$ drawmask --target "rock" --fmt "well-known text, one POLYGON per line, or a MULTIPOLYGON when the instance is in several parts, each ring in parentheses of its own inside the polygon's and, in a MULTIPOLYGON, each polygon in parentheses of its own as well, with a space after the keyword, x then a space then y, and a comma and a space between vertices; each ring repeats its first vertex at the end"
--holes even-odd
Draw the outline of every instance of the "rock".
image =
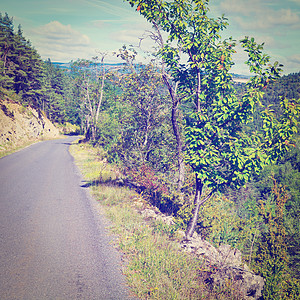
POLYGON ((175 224, 174 219, 173 221, 173 217, 169 216, 166 216, 162 218, 162 221, 166 224, 170 226, 175 224))
POLYGON ((142 216, 145 218, 151 218, 156 219, 156 215, 155 211, 154 211, 150 209, 145 209, 141 211, 142 216))
POLYGON ((242 299, 258 299, 261 297, 261 293, 264 285, 264 279, 261 277, 243 268, 237 268, 233 266, 223 267, 219 268, 217 267, 215 273, 210 275, 212 285, 222 287, 228 286, 229 282, 234 288, 234 290, 239 292, 242 299))
POLYGON ((194 237, 190 240, 181 242, 181 248, 188 252, 204 258, 207 266, 211 271, 206 273, 206 282, 212 287, 228 287, 229 283, 240 295, 241 299, 247 299, 251 300, 260 298, 264 283, 264 279, 250 271, 249 267, 242 262, 242 253, 237 249, 232 249, 230 245, 221 245, 218 249, 212 245, 207 241, 203 240, 199 237, 194 237))
POLYGON ((222 258, 222 260, 220 263, 227 266, 241 266, 242 262, 242 256, 241 252, 237 249, 231 249, 231 247, 232 246, 223 244, 218 249, 219 252, 222 258))
POLYGON ((149 218, 160 221, 170 226, 175 224, 173 217, 169 216, 166 216, 160 212, 150 208, 146 208, 146 209, 140 211, 140 212, 144 218, 149 218))
MULTIPOLYGON (((238 249, 234 249, 229 245, 224 244, 217 248, 212 245, 208 241, 202 240, 200 236, 195 232, 190 240, 185 240, 185 232, 181 230, 177 230, 174 237, 181 241, 180 245, 182 250, 195 255, 204 259, 207 271, 202 275, 206 277, 205 281, 213 288, 228 288, 228 284, 237 293, 240 299, 252 300, 260 298, 264 283, 264 279, 261 277, 253 273, 247 265, 242 262, 242 254, 238 249)), ((140 212, 145 219, 149 219, 158 220, 172 226, 175 220, 170 216, 166 216, 160 212, 156 208, 148 206, 148 207, 140 211, 140 212)))
POLYGON ((41 137, 50 138, 54 138, 59 137, 59 132, 57 128, 49 121, 43 113, 39 113, 34 109, 29 106, 25 108, 21 105, 17 103, 11 101, 0 99, 1 106, 0 107, 0 145, 5 149, 7 143, 16 144, 19 142, 26 141, 30 139, 36 139, 41 137), (11 113, 11 112, 13 112, 13 118, 11 113))
POLYGON ((184 236, 186 236, 184 231, 179 229, 178 229, 175 234, 175 238, 181 241, 182 240, 186 237, 184 236))

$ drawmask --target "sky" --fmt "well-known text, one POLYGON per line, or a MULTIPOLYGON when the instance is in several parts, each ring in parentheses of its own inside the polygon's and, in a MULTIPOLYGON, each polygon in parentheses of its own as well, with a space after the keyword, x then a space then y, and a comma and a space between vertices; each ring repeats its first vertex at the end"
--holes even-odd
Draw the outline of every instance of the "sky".
MULTIPOLYGON (((140 37, 147 37, 147 31, 152 28, 140 14, 125 1, 121 0, 0 0, 0 11, 3 15, 6 11, 9 16, 13 18, 16 29, 21 24, 25 38, 29 39, 43 59, 50 59, 54 62, 69 62, 79 58, 90 59, 100 53, 107 52, 106 63, 115 62, 117 58, 109 54, 119 49, 124 45, 139 45, 140 37)), ((300 72, 300 0, 210 0, 209 4, 211 17, 218 17, 224 14, 228 19, 229 25, 223 34, 224 38, 232 36, 236 41, 246 36, 254 37, 260 43, 265 42, 265 51, 272 57, 272 61, 278 61, 284 65, 284 74, 300 72)), ((232 68, 232 72, 240 74, 248 74, 247 67, 244 63, 246 56, 238 49, 237 53, 234 58, 236 65, 232 68)), ((142 50, 150 50, 153 46, 150 39, 146 38, 141 44, 142 50)), ((139 60, 143 61, 145 55, 139 55, 139 60)))

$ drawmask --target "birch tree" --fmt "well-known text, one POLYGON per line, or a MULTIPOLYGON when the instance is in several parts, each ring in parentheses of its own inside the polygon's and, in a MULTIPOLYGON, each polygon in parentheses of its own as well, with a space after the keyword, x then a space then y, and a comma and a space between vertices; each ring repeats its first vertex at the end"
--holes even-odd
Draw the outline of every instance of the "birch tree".
POLYGON ((99 53, 100 56, 95 56, 92 61, 86 60, 79 60, 72 65, 73 71, 79 75, 77 79, 81 90, 81 94, 83 101, 83 108, 85 108, 88 113, 86 115, 86 139, 89 140, 96 141, 97 129, 97 124, 99 121, 99 117, 101 106, 103 100, 104 94, 105 80, 107 75, 110 70, 105 68, 104 61, 106 53, 99 53))

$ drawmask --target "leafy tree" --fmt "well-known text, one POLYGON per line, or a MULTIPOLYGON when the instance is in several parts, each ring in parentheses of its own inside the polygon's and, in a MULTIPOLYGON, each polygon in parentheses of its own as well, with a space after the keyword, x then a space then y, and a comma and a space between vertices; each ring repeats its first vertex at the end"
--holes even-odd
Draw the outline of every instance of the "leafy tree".
POLYGON ((74 94, 74 85, 70 82, 71 77, 66 75, 63 71, 53 65, 50 60, 44 63, 29 41, 24 38, 21 26, 20 24, 16 33, 14 30, 13 19, 6 13, 3 17, 0 13, 0 85, 3 93, 9 91, 17 94, 20 102, 27 105, 30 105, 39 110, 44 110, 49 118, 53 121, 61 123, 67 121, 78 122, 78 102, 74 94))
POLYGON ((125 112, 121 120, 121 126, 123 145, 123 154, 125 161, 139 165, 151 162, 156 168, 166 155, 160 152, 163 144, 164 148, 168 148, 168 143, 170 140, 167 133, 169 130, 167 123, 168 109, 164 86, 160 76, 160 73, 156 71, 156 67, 150 64, 146 66, 140 66, 139 72, 133 72, 122 77, 120 85, 122 91, 121 98, 125 112))
POLYGON ((196 227, 200 206, 204 204, 215 192, 220 191, 226 186, 238 187, 244 185, 250 178, 251 174, 259 172, 263 166, 274 161, 288 150, 291 137, 297 130, 297 118, 299 114, 299 107, 296 101, 292 103, 282 101, 283 117, 278 121, 268 108, 262 114, 263 131, 248 136, 243 133, 243 127, 252 119, 255 109, 262 99, 264 87, 271 81, 278 78, 281 66, 277 62, 273 65, 269 65, 270 57, 262 52, 263 45, 257 44, 253 38, 246 37, 239 42, 248 54, 247 66, 254 75, 248 83, 242 97, 238 97, 229 70, 233 64, 232 57, 236 43, 232 38, 222 40, 220 34, 228 24, 225 17, 214 19, 208 17, 208 1, 190 0, 161 1, 155 0, 141 1, 137 0, 127 1, 132 5, 138 5, 138 11, 149 21, 156 24, 170 35, 159 53, 164 60, 171 75, 178 84, 178 89, 184 100, 191 109, 185 126, 186 144, 186 161, 192 168, 195 175, 196 187, 193 214, 188 226, 186 234, 187 240, 191 237, 196 227))
POLYGON ((97 124, 99 120, 100 110, 103 100, 104 94, 105 80, 111 70, 105 68, 104 61, 106 54, 104 53, 99 53, 101 57, 95 56, 92 61, 82 59, 77 61, 72 64, 72 72, 77 74, 76 80, 79 87, 80 87, 81 93, 80 93, 82 101, 82 111, 85 116, 86 122, 86 139, 89 140, 96 141, 97 131, 97 124))
POLYGON ((56 66, 49 59, 44 62, 43 90, 42 96, 40 101, 40 105, 41 109, 45 112, 47 116, 51 121, 62 124, 66 122, 70 122, 74 124, 78 124, 78 100, 74 92, 74 87, 75 83, 72 77, 65 71, 56 66))
POLYGON ((105 99, 103 106, 103 110, 100 114, 101 118, 99 125, 99 142, 106 148, 114 147, 108 151, 117 161, 121 160, 128 170, 138 168, 145 164, 154 168, 158 171, 167 171, 172 162, 172 151, 170 146, 172 139, 169 133, 168 108, 168 101, 167 92, 164 85, 159 71, 156 65, 152 63, 146 65, 134 63, 136 52, 123 46, 116 55, 126 62, 122 67, 112 73, 106 85, 110 86, 114 89, 106 93, 112 95, 111 99, 105 99))
MULTIPOLYGON (((178 183, 177 181, 179 191, 181 191, 184 183, 185 177, 185 169, 183 148, 184 144, 182 136, 182 131, 179 112, 179 106, 182 99, 182 96, 178 90, 178 78, 177 80, 172 76, 172 72, 167 72, 169 71, 166 66, 168 63, 168 59, 162 55, 161 66, 161 72, 163 80, 169 92, 170 97, 172 101, 171 110, 171 120, 173 132, 176 142, 176 147, 178 167, 178 183)), ((154 40, 159 47, 160 51, 163 51, 165 44, 164 40, 159 24, 157 22, 152 20, 152 24, 154 29, 150 34, 151 39, 154 40)))

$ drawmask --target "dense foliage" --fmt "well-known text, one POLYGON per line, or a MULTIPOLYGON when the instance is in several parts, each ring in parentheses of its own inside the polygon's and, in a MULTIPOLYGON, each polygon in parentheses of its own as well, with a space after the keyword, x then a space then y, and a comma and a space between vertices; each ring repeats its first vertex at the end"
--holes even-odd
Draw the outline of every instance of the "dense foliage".
MULTIPOLYGON (((132 7, 137 5, 138 11, 152 24, 156 31, 152 37, 157 40, 160 47, 158 55, 171 79, 171 83, 163 73, 163 77, 174 104, 175 95, 189 107, 184 128, 185 140, 185 161, 191 168, 195 177, 195 194, 191 217, 186 232, 186 238, 190 240, 197 225, 200 207, 206 202, 217 192, 222 192, 225 187, 238 188, 248 182, 253 174, 257 174, 264 166, 275 162, 289 150, 293 136, 297 131, 297 120, 299 116, 299 103, 295 100, 290 101, 284 98, 280 101, 281 115, 277 117, 272 110, 266 107, 259 113, 261 126, 254 131, 245 133, 242 128, 250 123, 260 104, 266 85, 279 77, 281 66, 277 61, 271 66, 269 56, 263 52, 263 44, 257 44, 253 38, 246 37, 238 42, 248 54, 247 66, 254 75, 246 85, 242 94, 239 98, 229 71, 233 64, 232 57, 236 43, 232 38, 226 39, 221 39, 221 33, 228 25, 227 20, 224 16, 217 18, 210 18, 208 14, 209 10, 208 1, 187 0, 183 1, 128 0, 132 7), (167 41, 163 41, 161 30, 168 34, 167 41)), ((175 129, 174 134, 179 144, 178 136, 175 129)), ((174 129, 174 119, 172 123, 174 129)))

